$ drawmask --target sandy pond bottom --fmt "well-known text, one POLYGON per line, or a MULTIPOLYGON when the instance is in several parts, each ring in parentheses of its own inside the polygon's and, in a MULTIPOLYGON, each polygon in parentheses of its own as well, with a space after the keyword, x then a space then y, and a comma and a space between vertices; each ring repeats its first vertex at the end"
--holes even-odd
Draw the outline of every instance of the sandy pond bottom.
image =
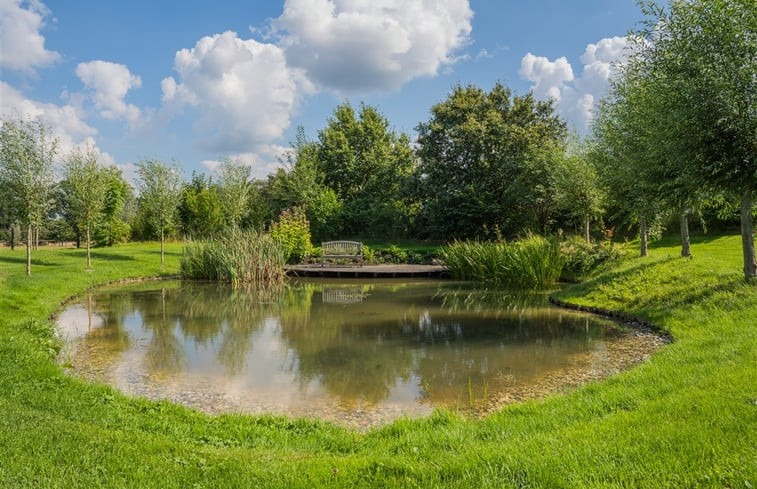
POLYGON ((127 393, 152 399, 167 399, 210 414, 234 412, 318 418, 364 430, 399 418, 425 416, 440 406, 472 415, 483 415, 505 404, 542 396, 620 372, 645 359, 666 341, 657 335, 624 329, 606 320, 548 305, 545 294, 516 294, 504 291, 480 290, 468 284, 424 280, 404 281, 356 281, 300 280, 274 291, 235 290, 219 285, 171 281, 102 288, 69 304, 57 320, 66 344, 60 359, 71 375, 114 386, 127 393))

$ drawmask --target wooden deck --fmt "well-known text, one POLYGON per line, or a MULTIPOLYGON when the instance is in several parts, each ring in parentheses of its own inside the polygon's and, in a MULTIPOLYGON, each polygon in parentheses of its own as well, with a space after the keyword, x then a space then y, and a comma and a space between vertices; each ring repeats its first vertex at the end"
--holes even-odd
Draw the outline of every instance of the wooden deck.
POLYGON ((446 267, 437 265, 411 265, 401 264, 363 265, 362 267, 352 266, 327 265, 323 267, 317 264, 310 264, 306 265, 289 265, 285 267, 287 274, 291 276, 302 277, 330 277, 353 278, 389 278, 422 277, 449 278, 449 273, 446 267))

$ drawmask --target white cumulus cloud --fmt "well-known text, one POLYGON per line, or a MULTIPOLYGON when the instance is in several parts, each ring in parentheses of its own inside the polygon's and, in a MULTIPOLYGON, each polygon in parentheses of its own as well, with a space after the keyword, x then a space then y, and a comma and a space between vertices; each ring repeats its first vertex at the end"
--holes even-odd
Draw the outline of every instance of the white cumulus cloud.
POLYGON ((385 91, 398 89, 402 84, 416 77, 436 75, 441 67, 455 62, 455 52, 469 43, 473 13, 467 0, 286 0, 283 15, 272 21, 272 31, 286 51, 288 62, 295 66, 305 69, 308 77, 316 86, 339 92, 385 91))
POLYGON ((127 104, 124 100, 130 89, 141 87, 141 80, 139 76, 133 75, 125 65, 98 60, 86 63, 80 63, 76 69, 76 73, 86 88, 92 92, 91 96, 95 106, 101 116, 107 119, 115 119, 124 118, 133 125, 140 117, 140 109, 132 104, 127 104))
POLYGON ((29 99, 4 81, 0 81, 0 117, 11 119, 18 117, 29 119, 38 119, 51 128, 53 136, 58 138, 60 142, 60 151, 65 152, 96 134, 97 130, 83 121, 81 110, 76 106, 71 104, 61 105, 40 102, 29 99))
POLYGON ((1 0, 0 5, 0 67, 21 71, 33 72, 34 68, 48 65, 58 60, 60 56, 58 52, 47 50, 44 45, 45 39, 40 32, 44 24, 44 20, 51 13, 39 0, 1 0))
POLYGON ((542 99, 555 99, 558 112, 577 128, 581 130, 587 129, 591 123, 597 102, 606 92, 611 78, 615 72, 614 65, 625 61, 627 54, 627 40, 622 37, 604 38, 595 44, 588 44, 580 59, 582 64, 581 75, 574 78, 572 67, 564 56, 552 61, 544 57, 537 57, 530 53, 523 57, 519 74, 522 78, 534 83, 532 87, 535 97, 542 99))
POLYGON ((175 56, 174 69, 178 74, 178 81, 171 76, 161 82, 164 111, 175 111, 185 106, 193 107, 200 115, 196 130, 200 136, 199 143, 203 149, 223 153, 253 151, 262 144, 266 144, 279 138, 290 124, 292 113, 298 100, 298 93, 304 81, 300 71, 287 66, 284 50, 273 44, 241 39, 232 31, 201 38, 192 49, 181 49, 175 56))

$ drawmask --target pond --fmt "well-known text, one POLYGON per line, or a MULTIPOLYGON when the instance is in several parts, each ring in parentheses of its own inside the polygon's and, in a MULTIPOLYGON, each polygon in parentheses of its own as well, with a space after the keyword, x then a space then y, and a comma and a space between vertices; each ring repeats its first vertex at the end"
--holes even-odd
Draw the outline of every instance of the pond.
POLYGON ((484 414, 510 402, 546 395, 591 380, 606 377, 644 359, 664 341, 655 335, 629 331, 612 322, 597 317, 549 306, 546 294, 521 294, 498 290, 483 290, 470 284, 429 280, 331 281, 323 279, 289 281, 285 286, 269 290, 235 289, 217 284, 177 281, 148 282, 100 288, 68 304, 58 318, 58 328, 66 341, 60 360, 72 375, 115 386, 127 393, 154 399, 168 399, 209 413, 236 412, 314 417, 363 429, 403 417, 419 417, 440 406, 474 415, 484 414))

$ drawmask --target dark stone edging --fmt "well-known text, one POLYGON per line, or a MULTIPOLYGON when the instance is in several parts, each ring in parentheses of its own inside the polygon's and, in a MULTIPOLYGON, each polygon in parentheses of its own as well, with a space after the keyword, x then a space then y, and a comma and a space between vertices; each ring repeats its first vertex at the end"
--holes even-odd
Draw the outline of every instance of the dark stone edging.
POLYGON ((671 333, 657 325, 632 315, 619 311, 615 311, 591 306, 587 306, 565 302, 550 296, 548 301, 554 305, 566 309, 584 312, 588 312, 594 314, 619 322, 640 332, 655 334, 663 339, 665 343, 672 343, 674 339, 671 333))

